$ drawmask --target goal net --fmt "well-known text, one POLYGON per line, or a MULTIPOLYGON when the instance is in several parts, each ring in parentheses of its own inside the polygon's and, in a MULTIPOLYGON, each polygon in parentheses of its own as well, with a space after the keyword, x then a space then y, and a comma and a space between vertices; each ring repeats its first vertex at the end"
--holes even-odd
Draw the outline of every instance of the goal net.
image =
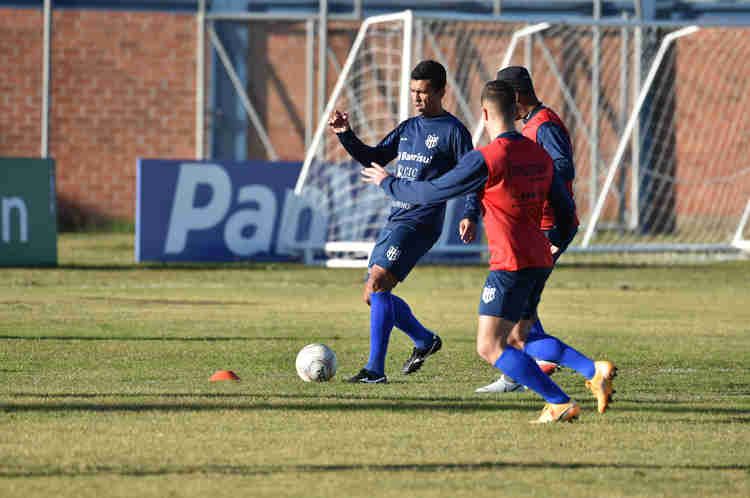
POLYGON ((377 188, 363 183, 359 176, 361 165, 351 158, 335 136, 327 130, 327 119, 335 109, 348 114, 351 127, 365 144, 374 145, 409 115, 409 74, 411 62, 411 49, 412 15, 408 13, 380 16, 366 19, 361 26, 308 149, 295 190, 296 194, 305 198, 323 214, 328 222, 325 244, 310 249, 325 252, 327 257, 338 256, 328 263, 360 260, 369 254, 379 230, 386 221, 390 208, 390 200, 377 188))
MULTIPOLYGON (((410 113, 407 78, 415 61, 429 58, 441 62, 449 73, 445 107, 473 130, 476 144, 486 143, 479 120, 481 86, 505 65, 524 65, 530 69, 539 98, 563 117, 573 142, 576 168, 575 195, 581 226, 571 250, 589 252, 618 252, 733 251, 750 247, 750 142, 744 135, 750 116, 743 111, 750 103, 750 92, 745 91, 750 69, 742 62, 750 56, 750 44, 746 29, 620 25, 521 24, 488 20, 422 19, 406 13, 368 19, 362 24, 307 153, 296 192, 313 200, 328 218, 327 238, 323 248, 330 254, 366 255, 389 212, 390 201, 378 189, 363 185, 358 178, 359 167, 326 129, 326 118, 334 108, 348 111, 352 127, 366 144, 374 145, 410 113)), ((458 254, 467 249, 458 244, 447 244, 441 249, 458 254)), ((457 220, 449 215, 445 235, 457 220)))

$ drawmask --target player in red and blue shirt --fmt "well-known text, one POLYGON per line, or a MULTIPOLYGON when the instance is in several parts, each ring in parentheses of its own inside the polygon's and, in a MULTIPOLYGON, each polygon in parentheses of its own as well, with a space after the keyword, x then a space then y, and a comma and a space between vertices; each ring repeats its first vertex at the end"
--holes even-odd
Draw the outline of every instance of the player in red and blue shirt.
MULTIPOLYGON (((401 369, 405 375, 419 370, 427 357, 437 352, 443 345, 440 337, 424 327, 415 317, 405 301, 391 292, 398 283, 404 280, 411 270, 439 239, 445 218, 446 204, 444 200, 423 202, 394 201, 388 221, 378 237, 370 258, 368 277, 364 292, 364 299, 370 306, 370 352, 368 361, 364 368, 348 381, 356 383, 386 383, 385 360, 391 329, 395 326, 405 332, 414 342, 414 350, 401 369)), ((472 149, 471 134, 458 119, 443 109, 442 104, 446 83, 446 72, 442 65, 434 61, 421 61, 411 73, 410 89, 413 103, 419 114, 401 123, 379 143, 373 147, 363 144, 350 128, 346 114, 335 111, 328 123, 350 155, 367 168, 371 163, 386 164, 396 159, 395 175, 406 180, 428 180, 439 177, 453 168, 461 156, 472 149)), ((461 227, 473 226, 478 219, 479 209, 475 193, 467 194, 461 227)))
POLYGON ((541 147, 515 131, 514 122, 516 112, 515 95, 511 86, 501 80, 486 83, 482 93, 482 112, 488 135, 493 139, 488 145, 465 155, 454 169, 430 181, 410 181, 389 176, 385 170, 377 165, 362 170, 365 182, 378 184, 393 198, 407 202, 437 202, 471 192, 479 192, 490 253, 490 273, 485 283, 480 301, 477 340, 477 351, 484 360, 512 376, 542 396, 548 402, 537 422, 541 423, 573 420, 581 410, 539 367, 532 357, 509 342, 512 333, 524 337, 536 318, 536 311, 545 284, 553 265, 551 243, 564 249, 575 231, 575 207, 567 188, 553 172, 553 162, 541 147), (544 205, 553 211, 557 223, 555 232, 545 235, 540 228, 544 205))
MULTIPOLYGON (((564 185, 572 198, 575 172, 572 144, 567 129, 556 113, 547 107, 537 98, 531 77, 527 69, 521 66, 512 66, 501 69, 496 75, 497 79, 507 83, 515 90, 517 105, 516 119, 524 123, 522 131, 524 136, 542 146, 552 159, 554 164, 554 174, 564 185)), ((595 362, 557 338, 546 333, 538 319, 529 330, 528 338, 514 337, 510 338, 515 346, 523 348, 527 353, 539 360, 568 367, 578 372, 587 379, 587 384, 597 399, 599 412, 603 413, 611 400, 612 389, 611 380, 616 370, 610 361, 599 361, 595 362)), ((475 391, 480 393, 503 392, 510 392, 523 389, 523 385, 511 378, 506 374, 494 382, 475 391)), ((558 225, 555 214, 548 203, 544 208, 540 227, 549 236, 553 237, 558 225)), ((565 249, 559 249, 553 257, 556 262, 565 249)), ((577 230, 578 219, 574 223, 577 230)))

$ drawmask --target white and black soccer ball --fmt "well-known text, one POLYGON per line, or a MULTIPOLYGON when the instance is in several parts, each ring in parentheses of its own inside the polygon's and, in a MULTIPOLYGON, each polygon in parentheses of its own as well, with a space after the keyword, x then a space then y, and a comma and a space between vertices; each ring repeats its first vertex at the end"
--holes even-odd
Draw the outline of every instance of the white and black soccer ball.
POLYGON ((307 345, 300 350, 296 358, 296 370, 300 378, 306 382, 324 382, 329 380, 334 377, 337 369, 337 359, 335 353, 330 348, 323 344, 317 343, 307 345))

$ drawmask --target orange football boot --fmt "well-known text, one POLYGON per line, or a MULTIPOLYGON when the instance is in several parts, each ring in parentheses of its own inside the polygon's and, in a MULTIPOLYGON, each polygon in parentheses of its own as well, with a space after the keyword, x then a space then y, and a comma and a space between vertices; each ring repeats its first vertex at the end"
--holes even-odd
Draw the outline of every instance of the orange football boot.
POLYGON ((607 409, 608 405, 612 402, 612 396, 615 392, 613 388, 612 380, 617 376, 617 369, 613 363, 609 361, 595 361, 595 374, 592 379, 586 381, 586 386, 597 399, 597 407, 599 413, 604 413, 607 409))
POLYGON ((538 419, 530 422, 533 424, 542 424, 558 422, 570 422, 579 417, 581 409, 572 399, 569 402, 560 404, 547 403, 541 413, 538 419))

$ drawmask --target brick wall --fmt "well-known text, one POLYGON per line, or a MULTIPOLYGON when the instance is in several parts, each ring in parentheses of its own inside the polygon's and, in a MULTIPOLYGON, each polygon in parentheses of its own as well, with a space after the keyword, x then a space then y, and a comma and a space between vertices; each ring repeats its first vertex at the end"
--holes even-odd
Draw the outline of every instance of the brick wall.
MULTIPOLYGON (((134 211, 135 167, 136 157, 194 157, 195 20, 192 15, 75 10, 57 10, 53 18, 50 136, 50 155, 56 159, 59 203, 62 217, 90 221, 109 218, 133 219, 134 211)), ((40 131, 42 39, 43 21, 41 11, 2 9, 0 15, 0 64, 13 69, 0 74, 0 156, 38 156, 40 131)))
POLYGON ((0 156, 38 157, 40 153, 40 132, 42 68, 43 22, 41 10, 20 10, 0 9, 0 77, 0 156))
MULTIPOLYGON (((57 162, 60 213, 70 218, 134 218, 135 163, 137 157, 194 157, 195 17, 187 14, 85 10, 59 10, 54 13, 53 59, 50 152, 57 162)), ((730 177, 748 167, 745 159, 750 153, 746 113, 733 112, 730 119, 737 124, 721 136, 715 127, 726 122, 727 109, 746 109, 748 70, 744 62, 750 52, 742 30, 705 30, 684 40, 673 55, 676 105, 671 111, 675 149, 669 153, 685 182, 676 186, 675 211, 681 216, 713 216, 717 203, 725 206, 730 218, 744 207, 746 195, 729 195, 722 181, 698 188, 703 177, 730 177), (705 139, 718 140, 715 148, 705 139)), ((282 160, 302 160, 304 152, 305 58, 305 25, 293 22, 251 23, 248 91, 282 160)), ((0 82, 0 156, 38 156, 40 139, 42 38, 42 11, 30 9, 0 9, 0 82)), ((578 152, 579 180, 577 187, 582 208, 588 206, 586 173, 590 167, 586 141, 542 62, 542 54, 534 48, 535 75, 542 98, 561 113, 570 126, 578 152)), ((587 96, 585 67, 560 55, 559 40, 550 33, 547 43, 561 67, 576 84, 572 91, 587 96)), ((342 64, 358 28, 354 23, 330 23, 329 44, 342 64)), ((437 35, 450 66, 460 74, 468 69, 458 55, 460 32, 437 35)), ((617 112, 619 72, 603 71, 602 100, 617 112)), ((600 138, 603 160, 607 164, 616 144, 615 128, 605 118, 600 138)), ((478 43, 473 56, 490 62, 498 59, 496 45, 478 43)), ((252 158, 268 157, 253 130, 248 131, 248 155, 252 158)), ((729 183, 750 193, 750 175, 744 174, 729 183)), ((507 25, 487 34, 508 40, 515 26, 507 25)), ((616 39, 603 37, 603 50, 610 55, 618 50, 616 39)), ((479 79, 470 80, 477 89, 468 96, 472 110, 478 108, 479 79)), ((576 39, 584 59, 590 48, 590 41, 583 35, 576 39)), ((338 77, 335 68, 328 64, 329 92, 338 77)), ((456 100, 449 95, 447 103, 449 110, 456 112, 456 100)), ((582 112, 587 120, 587 103, 582 101, 582 112)), ((523 63, 520 50, 514 62, 523 63)))

